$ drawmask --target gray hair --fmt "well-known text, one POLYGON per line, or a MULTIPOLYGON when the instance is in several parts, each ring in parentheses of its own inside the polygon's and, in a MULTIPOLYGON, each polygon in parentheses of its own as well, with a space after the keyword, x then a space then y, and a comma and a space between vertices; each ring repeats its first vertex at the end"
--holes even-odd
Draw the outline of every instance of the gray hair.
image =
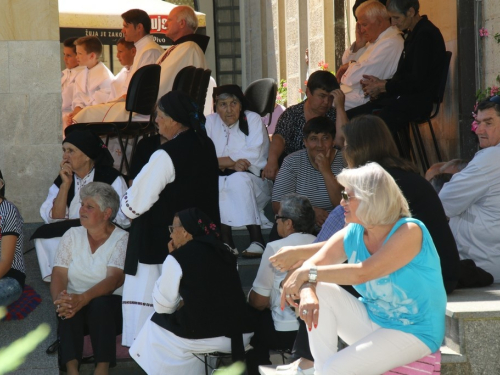
POLYGON ((187 25, 195 32, 197 30, 198 26, 198 19, 193 9, 189 6, 185 5, 185 6, 182 5, 175 8, 178 13, 177 14, 177 19, 180 20, 185 20, 187 25))
POLYGON ((223 93, 219 95, 216 98, 215 104, 217 105, 218 101, 221 100, 232 99, 237 101, 240 105, 242 104, 239 98, 235 95, 228 93, 223 93))
POLYGON ((385 171, 378 163, 371 162, 361 167, 352 169, 344 169, 337 177, 338 182, 346 188, 353 191, 354 195, 359 201, 359 205, 356 211, 356 215, 364 226, 372 226, 393 224, 402 217, 411 217, 408 203, 392 176, 385 171))
POLYGON ((110 217, 110 221, 114 220, 117 214, 119 207, 120 199, 117 193, 111 185, 101 182, 91 182, 83 187, 80 191, 80 198, 82 201, 87 198, 91 198, 96 202, 102 212, 107 208, 110 208, 112 212, 110 217))
POLYGON ((293 225, 295 232, 312 233, 314 229, 315 221, 315 212, 308 198, 302 195, 294 193, 290 193, 282 197, 280 204, 281 215, 292 220, 293 225))
POLYGON ((360 17, 361 13, 364 13, 370 20, 374 20, 379 17, 383 19, 389 20, 390 18, 386 8, 383 4, 376 0, 368 0, 359 6, 356 11, 356 17, 360 17))
POLYGON ((405 15, 411 7, 415 10, 415 14, 417 14, 419 10, 419 1, 417 0, 389 0, 386 5, 389 12, 399 13, 405 15))

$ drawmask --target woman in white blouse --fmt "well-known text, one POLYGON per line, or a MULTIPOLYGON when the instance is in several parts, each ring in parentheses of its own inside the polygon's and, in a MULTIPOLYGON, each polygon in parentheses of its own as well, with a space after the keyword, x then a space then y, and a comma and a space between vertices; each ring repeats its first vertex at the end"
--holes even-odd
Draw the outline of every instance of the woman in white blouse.
POLYGON ((269 139, 266 127, 257 113, 245 110, 247 106, 245 98, 239 86, 235 85, 224 85, 215 88, 213 93, 215 114, 207 116, 206 127, 207 134, 212 140, 215 146, 219 164, 219 204, 221 219, 221 227, 222 241, 236 251, 231 232, 232 227, 246 226, 249 231, 251 244, 242 254, 245 257, 260 257, 264 250, 264 241, 261 231, 261 211, 270 200, 271 188, 270 181, 261 179, 261 170, 266 166, 269 147, 269 139))
POLYGON ((119 208, 119 196, 110 185, 94 181, 80 189, 80 198, 82 202, 80 209, 80 218, 82 226, 69 229, 64 235, 57 251, 50 289, 56 312, 59 318, 60 354, 62 365, 66 366, 69 375, 77 374, 83 351, 83 338, 85 334, 90 334, 96 365, 96 374, 107 374, 109 367, 116 363, 116 335, 121 333, 122 323, 121 298, 124 275, 123 271, 128 237, 128 233, 111 223, 119 208))

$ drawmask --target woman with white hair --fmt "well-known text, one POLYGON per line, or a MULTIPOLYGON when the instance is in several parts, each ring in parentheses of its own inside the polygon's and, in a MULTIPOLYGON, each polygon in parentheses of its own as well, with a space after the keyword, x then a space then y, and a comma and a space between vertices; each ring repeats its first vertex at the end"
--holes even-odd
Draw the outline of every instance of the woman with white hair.
MULTIPOLYGON (((340 184, 344 186, 341 203, 344 208, 347 227, 333 235, 317 253, 308 259, 307 247, 302 247, 304 263, 292 273, 284 284, 280 307, 285 308, 286 302, 297 308, 308 327, 311 350, 315 360, 315 374, 380 374, 393 368, 410 363, 438 350, 444 337, 444 322, 446 298, 438 255, 429 232, 420 221, 412 219, 406 200, 392 177, 378 163, 369 163, 357 169, 344 170, 337 178, 340 184), (356 299, 338 285, 353 285, 362 298, 356 299), (339 335, 349 346, 337 353, 337 343, 339 335)), ((274 263, 274 267, 281 268, 280 264, 274 263)))
POLYGON ((262 220, 261 212, 271 197, 271 183, 261 178, 261 171, 267 163, 269 147, 269 140, 266 128, 258 114, 247 110, 248 105, 239 85, 224 85, 214 88, 213 96, 215 113, 207 117, 206 126, 207 135, 211 138, 215 145, 219 167, 219 201, 222 241, 228 245, 237 253, 232 236, 231 227, 247 226, 250 236, 250 246, 241 254, 245 257, 260 257, 264 251, 264 241, 261 231, 262 220))

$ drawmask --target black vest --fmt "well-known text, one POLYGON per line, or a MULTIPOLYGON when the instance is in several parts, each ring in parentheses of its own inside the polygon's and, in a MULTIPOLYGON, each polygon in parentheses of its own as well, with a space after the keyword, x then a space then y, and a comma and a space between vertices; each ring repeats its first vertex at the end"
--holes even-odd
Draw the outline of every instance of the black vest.
MULTIPOLYGON (((168 244, 170 237, 168 226, 172 224, 175 213, 188 208, 197 207, 203 211, 218 225, 220 224, 218 189, 218 162, 213 142, 207 138, 202 144, 193 130, 187 130, 179 135, 174 139, 163 144, 160 148, 167 152, 172 160, 175 170, 175 180, 167 185, 151 208, 133 221, 130 230, 125 267, 125 273, 135 276, 137 269, 137 262, 145 264, 162 264, 168 253, 168 244)), ((149 194, 146 189, 143 194, 149 194)))

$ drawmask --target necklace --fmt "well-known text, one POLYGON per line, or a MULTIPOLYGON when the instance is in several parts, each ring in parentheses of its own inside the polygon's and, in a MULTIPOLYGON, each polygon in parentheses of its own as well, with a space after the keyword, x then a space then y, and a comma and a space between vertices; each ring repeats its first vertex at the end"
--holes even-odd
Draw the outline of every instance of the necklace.
POLYGON ((179 135, 184 132, 188 130, 189 129, 180 129, 170 140, 170 141, 174 139, 179 135))

